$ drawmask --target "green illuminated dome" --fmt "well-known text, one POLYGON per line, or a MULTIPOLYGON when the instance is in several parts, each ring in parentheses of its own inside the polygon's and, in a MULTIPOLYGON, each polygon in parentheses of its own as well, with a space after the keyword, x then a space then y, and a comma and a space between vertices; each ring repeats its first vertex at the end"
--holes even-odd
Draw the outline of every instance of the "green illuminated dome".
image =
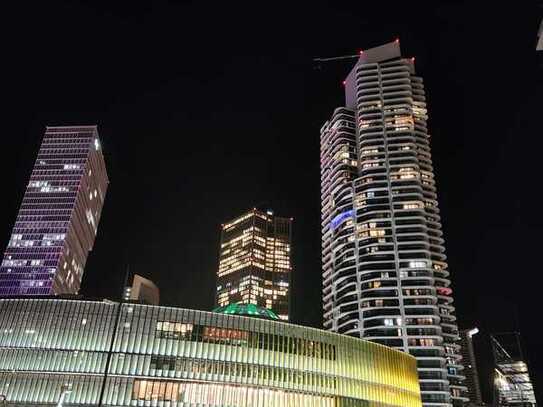
POLYGON ((279 318, 272 310, 261 307, 253 304, 237 303, 233 303, 226 306, 216 308, 212 311, 218 313, 235 315, 244 316, 254 317, 268 319, 279 320, 279 318))

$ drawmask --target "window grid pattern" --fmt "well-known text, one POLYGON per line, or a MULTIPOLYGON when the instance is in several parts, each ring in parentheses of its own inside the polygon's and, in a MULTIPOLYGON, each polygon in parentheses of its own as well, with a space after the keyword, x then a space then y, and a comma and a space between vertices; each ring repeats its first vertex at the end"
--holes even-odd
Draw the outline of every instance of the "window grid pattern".
POLYGON ((292 406, 360 406, 364 405, 421 406, 415 361, 411 356, 377 344, 350 337, 280 322, 183 309, 133 304, 120 304, 109 302, 53 299, 0 299, 0 394, 5 394, 10 402, 33 404, 56 403, 67 385, 71 390, 65 397, 65 404, 97 404, 116 315, 120 313, 105 394, 105 404, 115 406, 292 406), (178 332, 180 335, 162 335, 166 326, 167 332, 178 332))
POLYGON ((47 127, 13 230, 0 267, 0 296, 68 294, 76 294, 79 290, 88 253, 92 249, 107 188, 108 180, 96 126, 83 126, 79 127, 47 127))
POLYGON ((292 270, 291 259, 291 231, 292 219, 275 216, 269 212, 254 209, 234 220, 222 225, 219 255, 219 267, 217 278, 216 305, 221 306, 226 306, 233 303, 244 303, 256 305, 273 310, 282 320, 288 320, 289 312, 290 274, 292 270))

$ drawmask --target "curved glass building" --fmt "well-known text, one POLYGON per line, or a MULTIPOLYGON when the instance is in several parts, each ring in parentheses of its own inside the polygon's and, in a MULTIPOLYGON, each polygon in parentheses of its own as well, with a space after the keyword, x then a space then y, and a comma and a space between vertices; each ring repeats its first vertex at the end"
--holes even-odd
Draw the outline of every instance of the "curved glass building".
POLYGON ((81 405, 136 406, 241 406, 245 407, 286 406, 337 407, 360 406, 398 406, 419 407, 421 403, 415 360, 412 356, 378 344, 334 333, 272 320, 151 305, 70 299, 4 299, 0 300, 0 394, 5 396, 9 405, 39 406, 50 404, 81 405))
POLYGON ((417 358, 423 403, 427 406, 446 406, 465 402, 459 339, 437 198, 427 123, 428 118, 423 80, 415 74, 414 59, 402 57, 398 41, 361 52, 359 60, 345 81, 346 105, 335 110, 331 119, 321 128, 322 247, 324 327, 332 331, 367 339, 408 352, 417 358))

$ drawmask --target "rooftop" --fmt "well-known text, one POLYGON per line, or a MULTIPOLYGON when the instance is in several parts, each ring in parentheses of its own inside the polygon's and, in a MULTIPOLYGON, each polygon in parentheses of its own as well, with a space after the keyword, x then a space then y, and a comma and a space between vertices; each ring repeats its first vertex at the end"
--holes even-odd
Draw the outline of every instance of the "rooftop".
POLYGON ((275 320, 279 320, 279 318, 272 310, 265 308, 252 304, 237 303, 233 303, 226 306, 214 308, 213 312, 225 314, 254 317, 259 318, 275 320))

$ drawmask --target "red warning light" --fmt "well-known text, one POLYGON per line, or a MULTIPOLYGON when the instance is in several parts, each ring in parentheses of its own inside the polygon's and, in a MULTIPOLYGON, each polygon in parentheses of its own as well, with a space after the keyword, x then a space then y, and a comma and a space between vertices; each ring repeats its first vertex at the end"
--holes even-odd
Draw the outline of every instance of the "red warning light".
POLYGON ((399 43, 400 39, 398 38, 396 38, 395 41, 397 43, 399 43))
POLYGON ((360 55, 364 54, 364 52, 365 51, 361 50, 359 52, 360 55))
POLYGON ((346 82, 345 79, 342 83, 345 87, 346 83, 346 82))
POLYGON ((415 62, 415 57, 412 57, 411 60, 413 62, 415 62))

